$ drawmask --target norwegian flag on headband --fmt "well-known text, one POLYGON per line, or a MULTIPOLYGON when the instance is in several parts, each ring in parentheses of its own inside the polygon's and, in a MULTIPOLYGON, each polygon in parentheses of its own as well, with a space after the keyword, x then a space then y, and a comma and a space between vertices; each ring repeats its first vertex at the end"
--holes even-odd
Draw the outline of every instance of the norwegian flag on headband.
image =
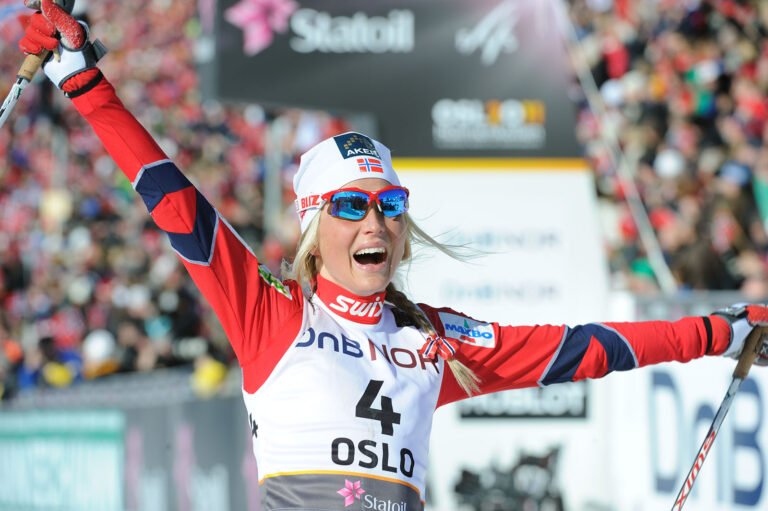
POLYGON ((365 172, 370 173, 370 172, 383 173, 383 169, 381 161, 375 158, 363 157, 365 158, 357 158, 357 163, 359 168, 361 172, 365 172))

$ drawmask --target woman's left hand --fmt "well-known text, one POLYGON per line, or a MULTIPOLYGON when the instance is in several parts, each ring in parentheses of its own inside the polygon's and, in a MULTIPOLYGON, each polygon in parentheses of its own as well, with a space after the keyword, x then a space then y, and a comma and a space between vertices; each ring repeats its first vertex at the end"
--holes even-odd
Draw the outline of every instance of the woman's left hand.
MULTIPOLYGON (((746 339, 755 327, 764 327, 768 326, 768 305, 760 304, 737 304, 714 312, 715 315, 722 317, 728 322, 731 328, 731 337, 729 345, 722 355, 737 359, 741 355, 746 339)), ((755 362, 755 365, 768 366, 768 341, 764 341, 757 358, 755 362)))

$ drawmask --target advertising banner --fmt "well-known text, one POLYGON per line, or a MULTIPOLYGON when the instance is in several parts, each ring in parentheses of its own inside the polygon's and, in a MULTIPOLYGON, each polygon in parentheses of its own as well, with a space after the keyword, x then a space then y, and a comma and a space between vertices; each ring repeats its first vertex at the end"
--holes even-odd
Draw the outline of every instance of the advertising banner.
POLYGON ((219 0, 208 40, 213 41, 213 56, 204 64, 204 84, 213 76, 212 95, 225 101, 258 102, 371 115, 379 126, 378 137, 402 156, 524 156, 571 157, 580 154, 573 130, 575 110, 568 95, 569 67, 562 41, 558 0, 390 0, 375 2, 357 2, 345 0, 219 0))
MULTIPOLYGON (((594 388, 602 390, 603 406, 611 412, 605 433, 610 447, 607 460, 611 465, 611 483, 603 500, 612 509, 632 509, 643 511, 671 508, 729 386, 736 361, 728 358, 710 357, 686 364, 670 363, 631 372, 611 375, 604 386, 595 381, 594 388)), ((692 493, 685 504, 685 511, 742 511, 767 508, 768 498, 765 483, 768 460, 768 426, 765 419, 765 395, 768 390, 768 376, 764 368, 753 367, 738 393, 699 473, 692 493)), ((727 305, 745 301, 738 293, 691 292, 674 298, 636 299, 636 319, 674 319, 686 315, 704 315, 727 305)))
POLYGON ((26 510, 75 509, 85 511, 123 511, 124 448, 123 437, 125 422, 123 414, 117 411, 30 411, 21 413, 7 412, 0 414, 0 510, 26 510))
MULTIPOLYGON (((668 364, 631 373, 611 375, 607 407, 611 412, 611 421, 605 441, 610 443, 609 460, 613 468, 604 501, 615 509, 630 509, 645 511, 671 508, 729 385, 735 361, 714 358, 687 364, 668 364)), ((765 509, 768 504, 768 490, 765 486, 768 437, 765 396, 768 391, 768 375, 756 367, 742 386, 699 473, 692 493, 685 505, 685 511, 734 511, 752 509, 765 509)))
POLYGON ((173 372, 157 375, 130 375, 97 383, 43 393, 41 399, 20 399, 14 408, 0 412, 0 511, 173 511, 225 511, 236 510, 258 511, 258 474, 251 441, 253 435, 239 394, 207 400, 196 399, 189 386, 188 373, 173 372))
POLYGON ((445 244, 469 247, 470 258, 466 261, 452 259, 435 250, 417 252, 414 262, 403 271, 403 278, 414 298, 436 306, 450 306, 484 321, 492 320, 517 324, 562 323, 597 319, 605 316, 608 285, 607 265, 600 235, 592 174, 581 159, 486 160, 395 159, 394 164, 401 174, 401 182, 410 189, 410 214, 417 224, 445 244))
MULTIPOLYGON (((470 259, 457 261, 432 250, 416 252, 415 261, 401 275, 410 297, 433 306, 448 306, 480 320, 519 325, 546 324, 576 324, 605 319, 607 314, 608 280, 597 215, 592 176, 581 159, 457 159, 396 159, 403 184, 411 190, 411 215, 421 228, 445 244, 470 247, 470 259)), ((428 497, 429 510, 539 509, 558 510, 586 509, 608 493, 610 464, 606 463, 609 446, 601 437, 608 413, 592 395, 597 383, 579 382, 541 388, 523 389, 470 399, 439 410, 435 417, 430 459, 431 475, 428 497)))

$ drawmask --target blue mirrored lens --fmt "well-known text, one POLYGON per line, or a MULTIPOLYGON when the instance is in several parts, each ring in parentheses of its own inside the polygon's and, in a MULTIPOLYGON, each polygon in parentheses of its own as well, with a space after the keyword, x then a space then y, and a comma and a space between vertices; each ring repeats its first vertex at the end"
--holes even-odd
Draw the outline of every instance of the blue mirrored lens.
POLYGON ((379 194, 379 198, 383 215, 387 217, 396 217, 408 211, 408 197, 406 191, 401 189, 392 189, 379 194))
POLYGON ((364 193, 352 191, 345 191, 334 194, 330 199, 331 206, 330 213, 333 216, 349 220, 359 220, 365 217, 368 207, 368 196, 364 193))

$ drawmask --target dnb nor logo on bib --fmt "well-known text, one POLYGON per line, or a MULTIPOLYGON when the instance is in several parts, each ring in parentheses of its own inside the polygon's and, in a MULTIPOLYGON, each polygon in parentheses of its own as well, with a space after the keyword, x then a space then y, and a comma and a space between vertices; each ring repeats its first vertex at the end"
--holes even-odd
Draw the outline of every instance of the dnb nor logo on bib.
POLYGON ((465 343, 485 348, 493 348, 496 342, 494 330, 491 324, 478 321, 454 314, 443 312, 439 312, 439 317, 443 325, 446 337, 453 338, 465 343))
POLYGON ((372 140, 365 136, 358 133, 347 133, 334 137, 334 139, 344 159, 355 157, 369 156, 381 158, 372 140))

